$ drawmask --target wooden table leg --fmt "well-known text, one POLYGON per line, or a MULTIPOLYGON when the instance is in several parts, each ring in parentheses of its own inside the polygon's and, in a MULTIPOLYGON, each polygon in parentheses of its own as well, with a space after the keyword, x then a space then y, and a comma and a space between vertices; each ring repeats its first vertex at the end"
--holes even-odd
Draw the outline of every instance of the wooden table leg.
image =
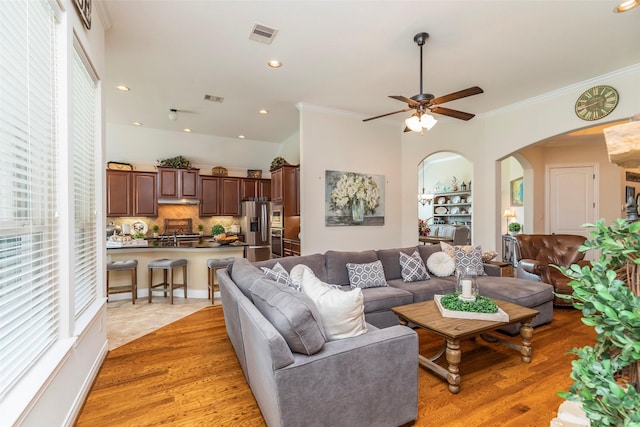
POLYGON ((530 363, 531 361, 532 352, 531 341, 533 333, 533 329, 531 326, 532 319, 527 319, 521 323, 521 326, 519 331, 522 338, 522 344, 520 348, 521 356, 523 362, 530 363))
POLYGON ((459 364, 461 360, 460 342, 459 339, 447 339, 446 359, 448 363, 448 373, 446 379, 449 384, 448 388, 451 393, 456 394, 459 392, 461 379, 459 372, 459 364))

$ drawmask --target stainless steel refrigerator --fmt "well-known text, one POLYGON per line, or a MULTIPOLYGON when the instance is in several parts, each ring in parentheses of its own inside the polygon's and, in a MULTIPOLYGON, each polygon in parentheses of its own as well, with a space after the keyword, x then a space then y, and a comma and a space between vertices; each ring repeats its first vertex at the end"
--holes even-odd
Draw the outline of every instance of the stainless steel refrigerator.
POLYGON ((267 201, 242 201, 242 207, 241 230, 245 235, 245 241, 248 245, 246 249, 246 256, 248 260, 252 262, 270 259, 271 255, 270 226, 270 203, 267 201))

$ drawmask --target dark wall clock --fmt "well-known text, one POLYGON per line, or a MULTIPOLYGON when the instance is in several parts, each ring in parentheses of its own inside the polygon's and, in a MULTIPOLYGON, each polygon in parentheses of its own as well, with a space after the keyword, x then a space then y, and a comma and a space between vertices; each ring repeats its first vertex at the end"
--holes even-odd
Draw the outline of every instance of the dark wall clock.
POLYGON ((575 111, 577 116, 582 119, 588 121, 592 121, 600 119, 610 114, 616 107, 619 100, 619 96, 617 90, 610 86, 604 85, 599 85, 591 88, 583 92, 578 98, 575 105, 575 111))

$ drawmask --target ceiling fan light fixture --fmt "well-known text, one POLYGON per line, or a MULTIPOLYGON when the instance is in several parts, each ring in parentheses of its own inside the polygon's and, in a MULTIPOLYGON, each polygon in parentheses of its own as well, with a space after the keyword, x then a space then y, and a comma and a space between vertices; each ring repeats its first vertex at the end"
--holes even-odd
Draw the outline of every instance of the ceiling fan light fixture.
POLYGON ((420 121, 422 127, 428 129, 426 130, 430 130, 438 121, 431 115, 425 113, 421 116, 420 121))
POLYGON ((168 118, 173 121, 177 120, 178 116, 177 114, 177 110, 175 109, 170 109, 169 111, 168 118))
POLYGON ((422 131, 422 127, 420 119, 415 113, 414 115, 413 115, 409 118, 405 120, 405 123, 406 127, 415 132, 420 132, 422 131))

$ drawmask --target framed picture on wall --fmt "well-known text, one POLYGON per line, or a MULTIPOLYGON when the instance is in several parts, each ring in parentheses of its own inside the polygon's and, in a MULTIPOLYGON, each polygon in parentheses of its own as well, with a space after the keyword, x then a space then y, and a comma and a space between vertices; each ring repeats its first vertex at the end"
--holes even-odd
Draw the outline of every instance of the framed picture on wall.
POLYGON ((626 186, 625 189, 625 203, 629 202, 630 198, 632 200, 635 200, 635 187, 631 186, 626 186))
POLYGON ((523 206, 523 177, 515 179, 510 182, 510 202, 511 206, 523 206))

